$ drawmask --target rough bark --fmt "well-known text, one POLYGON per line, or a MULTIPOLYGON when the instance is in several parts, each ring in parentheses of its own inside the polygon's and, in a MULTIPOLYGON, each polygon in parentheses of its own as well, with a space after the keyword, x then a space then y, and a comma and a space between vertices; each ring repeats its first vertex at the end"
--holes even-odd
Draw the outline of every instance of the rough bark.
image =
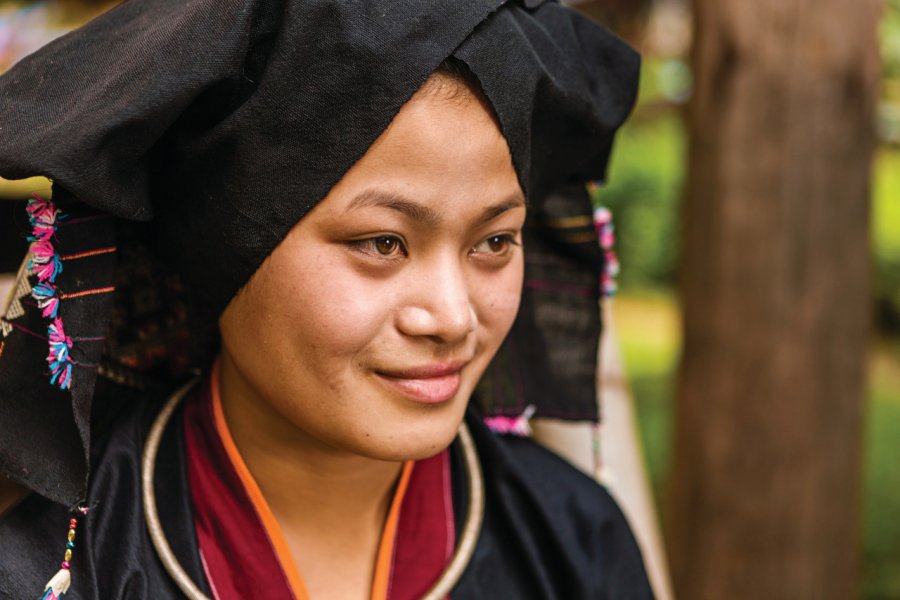
POLYGON ((696 86, 688 114, 690 136, 688 185, 683 209, 682 295, 685 339, 679 380, 675 452, 667 515, 670 557, 677 597, 687 599, 842 599, 856 597, 864 355, 869 327, 868 197, 879 64, 876 42, 880 0, 694 0, 695 38, 691 56, 696 86))

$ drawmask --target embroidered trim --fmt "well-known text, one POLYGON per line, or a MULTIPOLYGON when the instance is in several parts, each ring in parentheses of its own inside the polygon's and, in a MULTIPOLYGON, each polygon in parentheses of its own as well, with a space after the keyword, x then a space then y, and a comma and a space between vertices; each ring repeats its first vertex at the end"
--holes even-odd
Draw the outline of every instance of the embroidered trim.
MULTIPOLYGON (((101 255, 113 253, 117 251, 117 247, 107 247, 109 248, 96 249, 68 255, 61 256, 60 260, 64 261, 81 259, 101 255)), ((69 224, 70 224, 75 221, 70 221, 69 224)))
POLYGON ((55 284, 56 279, 63 272, 63 266, 54 246, 53 240, 59 222, 66 217, 51 201, 45 200, 35 193, 29 200, 26 208, 32 228, 32 234, 27 238, 31 243, 30 252, 32 256, 28 266, 29 272, 38 279, 38 284, 32 288, 31 294, 41 311, 43 317, 53 319, 48 328, 49 350, 47 360, 51 368, 50 382, 62 389, 70 389, 73 362, 68 355, 73 341, 65 335, 62 322, 58 316, 60 294, 55 284))
POLYGON ((64 323, 60 316, 60 304, 62 300, 115 292, 114 286, 64 293, 55 282, 64 269, 63 261, 74 260, 114 253, 118 247, 110 246, 61 256, 56 246, 58 228, 63 221, 68 225, 109 218, 109 215, 97 215, 75 218, 71 218, 51 201, 34 192, 28 202, 26 208, 31 227, 31 233, 28 237, 30 248, 18 278, 17 287, 3 319, 0 319, 0 332, 5 338, 14 328, 48 342, 47 361, 50 367, 50 383, 62 389, 71 389, 73 370, 74 366, 97 367, 97 364, 78 362, 72 358, 74 342, 104 341, 105 337, 71 337, 66 334, 64 323), (9 321, 24 314, 23 303, 40 309, 42 317, 49 320, 46 337, 14 324, 9 321), (30 294, 35 303, 21 301, 30 294), (36 284, 29 281, 29 274, 36 278, 36 284))
POLYGON ((553 218, 544 220, 545 224, 551 227, 559 229, 588 227, 594 224, 590 216, 584 215, 578 215, 574 216, 553 218))
POLYGON ((73 343, 72 339, 66 335, 61 319, 56 318, 48 328, 49 350, 47 360, 51 370, 51 383, 58 384, 61 389, 69 389, 71 382, 71 377, 73 362, 69 356, 73 343))
POLYGON ((43 341, 47 341, 47 337, 39 334, 28 329, 22 326, 8 321, 4 319, 0 319, 0 324, 7 326, 10 330, 15 329, 43 341))
POLYGON ((594 243, 598 236, 592 231, 584 231, 582 232, 572 233, 561 236, 564 241, 570 243, 594 243))
POLYGON ((85 296, 109 293, 116 291, 114 286, 107 287, 87 290, 76 292, 63 294, 59 297, 62 299, 76 298, 85 296))
MULTIPOLYGON (((40 334, 20 325, 6 321, 5 319, 0 319, 0 324, 6 324, 11 330, 15 329, 42 341, 50 341, 47 336, 40 334)), ((105 341, 106 338, 101 336, 97 336, 93 337, 73 337, 71 338, 73 342, 96 342, 105 341)), ((77 365, 86 366, 90 363, 82 363, 73 360, 73 363, 77 365)))

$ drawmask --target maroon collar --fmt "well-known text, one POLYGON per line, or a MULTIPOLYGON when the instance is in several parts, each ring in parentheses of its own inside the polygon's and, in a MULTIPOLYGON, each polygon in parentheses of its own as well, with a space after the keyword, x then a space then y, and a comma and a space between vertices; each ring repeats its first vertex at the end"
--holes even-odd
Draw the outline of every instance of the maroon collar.
MULTIPOLYGON (((187 469, 200 555, 210 589, 215 600, 239 600, 251 597, 261 600, 278 600, 297 598, 264 525, 224 446, 213 415, 211 386, 208 379, 204 386, 190 397, 185 405, 184 416, 187 469)), ((452 501, 449 452, 445 450, 435 456, 415 463, 401 504, 394 543, 386 598, 372 600, 403 600, 419 598, 439 577, 452 557, 455 541, 455 525, 452 501)))

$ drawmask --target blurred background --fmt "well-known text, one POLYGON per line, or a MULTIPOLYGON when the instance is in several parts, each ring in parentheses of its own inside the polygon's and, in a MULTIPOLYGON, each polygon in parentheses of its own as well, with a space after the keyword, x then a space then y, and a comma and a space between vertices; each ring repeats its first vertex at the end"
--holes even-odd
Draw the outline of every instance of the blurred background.
MULTIPOLYGON (((613 211, 621 273, 612 312, 638 417, 640 435, 666 541, 677 598, 900 598, 900 0, 758 0, 584 0, 572 3, 640 48, 645 60, 637 109, 619 136, 607 184, 596 191, 596 201, 613 211)), ((79 0, 31 2, 0 0, 0 72, 44 43, 107 9, 116 2, 79 0)))
POLYGON ((667 541, 678 598, 900 598, 900 2, 789 2, 658 0, 654 2, 588 2, 580 4, 641 48, 644 64, 638 108, 618 138, 607 185, 596 199, 613 211, 621 271, 614 305, 615 323, 636 408, 644 450, 667 541), (809 385, 782 376, 761 387, 753 372, 774 359, 758 349, 761 344, 790 345, 778 332, 764 340, 751 339, 757 312, 704 279, 702 271, 723 268, 709 264, 703 252, 736 253, 726 263, 760 287, 808 286, 795 292, 789 306, 759 297, 751 285, 743 302, 778 312, 788 338, 789 322, 814 311, 832 311, 816 325, 828 329, 848 311, 863 315, 861 340, 809 333, 810 345, 792 349, 818 365, 797 370, 796 377, 860 360, 864 377, 858 397, 841 384, 839 398, 807 398, 809 385), (729 369, 770 418, 736 407, 716 412, 711 405, 724 399, 696 390, 686 379, 705 377, 687 365, 687 352, 716 340, 719 353, 744 344, 751 347, 739 353, 747 366, 734 368, 735 357, 699 358, 713 368, 729 369), (778 132, 796 123, 785 114, 817 113, 818 120, 797 124, 811 140, 834 134, 826 120, 830 96, 848 95, 847 84, 867 88, 831 114, 857 124, 843 132, 845 149, 811 159, 812 150, 778 132), (736 457, 711 467, 684 467, 697 453, 722 447, 716 428, 734 433, 750 456, 773 437, 805 436, 799 451, 781 443, 779 453, 750 465, 736 457), (721 342, 698 325, 693 345, 685 345, 685 320, 736 318, 744 314, 750 330, 721 342), (764 72, 746 91, 753 98, 734 98, 718 69, 764 72), (745 521, 730 538, 697 535, 684 530, 704 518, 725 529, 724 520, 745 521), (863 293, 865 306, 839 300, 827 308, 809 301, 810 287, 848 296, 863 293), (718 304, 700 306, 712 314, 690 314, 683 301, 693 301, 697 283, 718 295, 718 304), (683 237, 717 225, 742 241, 706 240, 699 249, 683 237), (824 78, 845 79, 832 89, 795 67, 806 51, 824 54, 808 59, 824 78), (816 241, 813 221, 826 218, 853 231, 816 241), (810 476, 789 494, 780 493, 772 462, 786 468, 785 478, 810 476), (864 248, 863 273, 847 273, 838 253, 864 248), (836 505, 828 495, 841 487, 860 489, 855 511, 851 500, 836 505), (774 210, 790 224, 746 225, 761 211, 774 210), (734 54, 710 73, 708 52, 713 43, 734 54), (827 449, 832 443, 848 454, 859 444, 861 457, 846 464, 827 449), (773 103, 772 113, 744 127, 733 119, 758 119, 751 106, 773 103), (766 261, 824 263, 824 271, 796 263, 787 275, 766 261), (818 343, 834 343, 841 355, 820 360, 814 355, 818 343), (728 175, 728 168, 755 170, 760 184, 747 191, 746 174, 728 175), (782 533, 765 526, 766 507, 781 514, 782 533), (861 422, 820 423, 851 412, 858 402, 861 422), (672 481, 680 476, 721 480, 714 485, 695 480, 688 491, 672 481), (858 525, 859 539, 834 527, 841 518, 858 525), (832 173, 858 170, 857 183, 841 184, 832 173), (706 185, 713 186, 720 202, 695 200, 706 185), (754 204, 743 214, 722 217, 740 201, 754 204), (760 498, 762 511, 738 506, 742 498, 760 498), (867 38, 880 54, 880 65, 864 52, 867 38), (753 555, 765 552, 784 564, 782 569, 753 555), (689 516, 685 502, 696 502, 702 516, 689 516), (764 162, 762 168, 736 166, 729 161, 764 162), (794 402, 810 404, 811 410, 784 410, 794 402), (816 439, 803 431, 817 426, 826 430, 816 439), (716 165, 690 164, 718 160, 711 152, 728 154, 716 165), (824 31, 825 39, 811 40, 813 27, 824 31), (834 282, 812 286, 829 271, 834 282), (710 140, 709 128, 720 128, 722 138, 710 140), (799 205, 793 212, 778 207, 788 201, 799 205), (713 217, 692 214, 696 209, 719 213, 713 217), (789 245, 799 237, 807 240, 801 249, 789 245), (810 510, 819 503, 839 512, 810 510), (751 543, 752 538, 769 536, 769 542, 751 543), (679 424, 683 439, 676 453, 679 424), (794 197, 804 191, 817 199, 794 197))

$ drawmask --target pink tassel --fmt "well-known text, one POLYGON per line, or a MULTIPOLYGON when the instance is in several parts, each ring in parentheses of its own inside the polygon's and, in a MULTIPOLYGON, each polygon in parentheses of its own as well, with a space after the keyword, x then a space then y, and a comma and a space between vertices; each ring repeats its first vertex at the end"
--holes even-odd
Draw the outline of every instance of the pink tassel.
POLYGON ((45 263, 42 264, 32 260, 31 271, 41 282, 55 282, 56 279, 63 270, 62 263, 56 255, 54 255, 45 263))
POLYGON ((26 209, 28 213, 32 227, 32 234, 29 239, 32 241, 48 241, 56 230, 56 224, 61 215, 61 211, 58 210, 52 202, 44 200, 35 194, 28 202, 26 209))
POLYGON ((604 271, 601 275, 600 287, 602 296, 607 297, 615 296, 618 290, 616 278, 619 272, 619 262, 613 249, 615 242, 614 228, 611 211, 604 207, 599 207, 594 212, 594 221, 600 245, 604 252, 605 264, 604 271))
POLYGON ((56 318, 48 328, 49 352, 47 359, 51 372, 51 383, 56 384, 62 389, 70 389, 72 368, 73 364, 69 354, 73 344, 72 339, 66 335, 61 319, 56 318))
POLYGON ((594 212, 594 221, 600 245, 605 250, 611 250, 615 242, 614 229, 612 221, 612 214, 610 210, 604 207, 599 207, 594 212))
POLYGON ((48 281, 53 282, 62 271, 62 264, 50 239, 56 230, 56 221, 60 212, 41 198, 29 200, 28 210, 33 228, 32 234, 29 238, 32 242, 31 249, 32 259, 29 265, 32 273, 42 282, 48 281))
POLYGON ((515 435, 521 437, 526 437, 531 434, 530 419, 533 415, 536 407, 529 405, 522 414, 517 417, 512 417, 498 416, 485 418, 484 421, 488 428, 497 433, 515 435))
POLYGON ((38 223, 49 225, 54 225, 60 214, 60 212, 51 201, 45 200, 35 193, 28 200, 26 210, 33 224, 38 223))
POLYGON ((38 283, 32 290, 32 297, 36 300, 38 307, 42 309, 42 315, 46 318, 56 318, 58 310, 59 300, 57 289, 52 284, 46 283, 38 283))
POLYGON ((32 259, 33 263, 44 264, 51 260, 56 253, 53 244, 48 240, 41 239, 32 243, 31 248, 32 259))
MULTIPOLYGON (((52 285, 63 270, 63 265, 52 240, 57 228, 58 221, 66 217, 53 203, 34 194, 26 208, 33 229, 30 237, 32 258, 29 264, 29 269, 39 282, 32 290, 32 295, 45 318, 52 318, 54 322, 48 327, 49 349, 47 359, 51 373, 51 383, 63 389, 70 389, 74 362, 70 358, 72 339, 65 335, 62 321, 58 317, 60 296, 56 287, 52 285)), ((47 597, 58 598, 53 590, 46 591, 47 597)))
POLYGON ((45 240, 49 239, 56 231, 56 226, 43 223, 34 223, 32 230, 32 239, 45 240))

